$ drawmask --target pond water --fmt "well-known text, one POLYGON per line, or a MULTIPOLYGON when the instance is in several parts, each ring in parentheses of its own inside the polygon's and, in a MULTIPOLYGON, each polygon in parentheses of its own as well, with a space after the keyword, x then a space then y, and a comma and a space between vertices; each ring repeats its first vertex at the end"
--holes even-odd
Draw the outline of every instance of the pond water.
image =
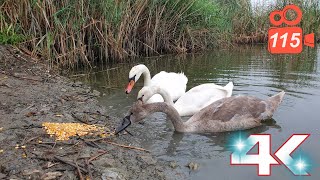
POLYGON ((110 114, 122 118, 135 100, 139 89, 142 87, 143 79, 139 80, 131 94, 125 95, 124 88, 128 81, 128 73, 134 64, 143 63, 149 68, 152 75, 161 71, 184 72, 189 79, 187 89, 203 83, 215 83, 223 86, 232 80, 234 84, 233 95, 250 95, 262 98, 266 98, 282 90, 286 92, 284 100, 274 115, 274 120, 261 127, 245 131, 245 133, 263 133, 272 135, 272 152, 276 151, 281 144, 294 133, 310 133, 311 135, 293 155, 297 155, 302 152, 310 158, 312 164, 311 177, 296 177, 284 166, 272 166, 272 177, 257 177, 256 172, 256 166, 229 166, 230 151, 228 147, 232 133, 225 133, 209 135, 174 133, 172 123, 166 120, 166 115, 157 112, 141 124, 134 124, 128 130, 144 140, 143 147, 151 151, 156 158, 170 162, 175 160, 183 174, 192 179, 300 179, 320 179, 319 167, 320 159, 320 117, 320 48, 310 49, 305 49, 301 55, 270 55, 264 46, 255 46, 253 47, 238 47, 233 50, 222 50, 200 54, 170 56, 142 59, 136 62, 115 65, 108 70, 101 68, 80 79, 89 84, 94 88, 105 94, 99 100, 108 110, 110 114), (196 171, 190 171, 185 165, 190 162, 197 162, 201 167, 196 171), (147 136, 144 131, 152 131, 147 136))

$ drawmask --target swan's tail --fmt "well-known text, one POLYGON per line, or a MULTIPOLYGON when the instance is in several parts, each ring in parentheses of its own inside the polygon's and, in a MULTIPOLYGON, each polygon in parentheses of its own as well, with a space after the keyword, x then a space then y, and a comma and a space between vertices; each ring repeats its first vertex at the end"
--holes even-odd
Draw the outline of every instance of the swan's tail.
POLYGON ((269 110, 273 113, 278 107, 282 101, 284 97, 285 93, 284 91, 281 92, 273 96, 268 98, 267 100, 268 104, 269 102, 270 108, 269 110))
POLYGON ((227 92, 227 97, 231 97, 234 85, 233 86, 233 82, 229 82, 228 84, 224 86, 224 88, 228 93, 227 92))

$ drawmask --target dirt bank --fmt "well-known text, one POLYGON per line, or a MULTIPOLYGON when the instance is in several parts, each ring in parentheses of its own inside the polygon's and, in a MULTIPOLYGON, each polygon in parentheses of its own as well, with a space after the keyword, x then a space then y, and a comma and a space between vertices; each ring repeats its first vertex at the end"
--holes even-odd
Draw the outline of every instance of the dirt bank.
POLYGON ((51 71, 44 65, 22 54, 17 50, 10 47, 0 45, 0 167, 0 178, 13 179, 107 179, 171 179, 170 173, 176 173, 164 162, 157 160, 148 152, 118 146, 113 143, 128 145, 129 141, 131 146, 139 147, 139 139, 127 135, 118 137, 112 136, 105 138, 94 137, 72 138, 67 141, 55 141, 53 137, 48 136, 40 125, 44 122, 83 122, 89 124, 101 124, 112 130, 119 122, 119 118, 109 117, 104 107, 97 104, 96 96, 100 94, 79 82, 74 82, 51 71))

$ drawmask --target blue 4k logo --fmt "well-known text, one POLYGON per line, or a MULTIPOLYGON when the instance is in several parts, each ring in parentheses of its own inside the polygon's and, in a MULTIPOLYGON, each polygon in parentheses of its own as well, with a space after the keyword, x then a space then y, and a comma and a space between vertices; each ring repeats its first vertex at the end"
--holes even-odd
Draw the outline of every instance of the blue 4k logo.
POLYGON ((274 154, 274 157, 271 153, 271 134, 254 134, 249 136, 246 140, 240 138, 236 140, 235 144, 232 144, 234 151, 231 155, 230 160, 230 165, 257 165, 258 175, 261 176, 271 176, 271 165, 277 165, 284 164, 294 175, 307 176, 311 175, 306 171, 310 169, 310 165, 305 162, 301 157, 294 159, 290 154, 294 152, 311 134, 294 134, 284 143, 279 148, 274 154), (255 154, 249 153, 257 144, 258 152, 259 153, 255 154))

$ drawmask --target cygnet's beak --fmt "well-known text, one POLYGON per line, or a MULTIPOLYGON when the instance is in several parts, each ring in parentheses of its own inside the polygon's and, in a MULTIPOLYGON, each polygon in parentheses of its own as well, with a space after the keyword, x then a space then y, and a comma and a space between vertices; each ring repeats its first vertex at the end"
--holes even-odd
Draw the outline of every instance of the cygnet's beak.
POLYGON ((131 125, 130 116, 125 116, 127 117, 123 118, 123 120, 121 124, 121 125, 116 128, 115 134, 117 134, 123 131, 128 127, 131 125))

